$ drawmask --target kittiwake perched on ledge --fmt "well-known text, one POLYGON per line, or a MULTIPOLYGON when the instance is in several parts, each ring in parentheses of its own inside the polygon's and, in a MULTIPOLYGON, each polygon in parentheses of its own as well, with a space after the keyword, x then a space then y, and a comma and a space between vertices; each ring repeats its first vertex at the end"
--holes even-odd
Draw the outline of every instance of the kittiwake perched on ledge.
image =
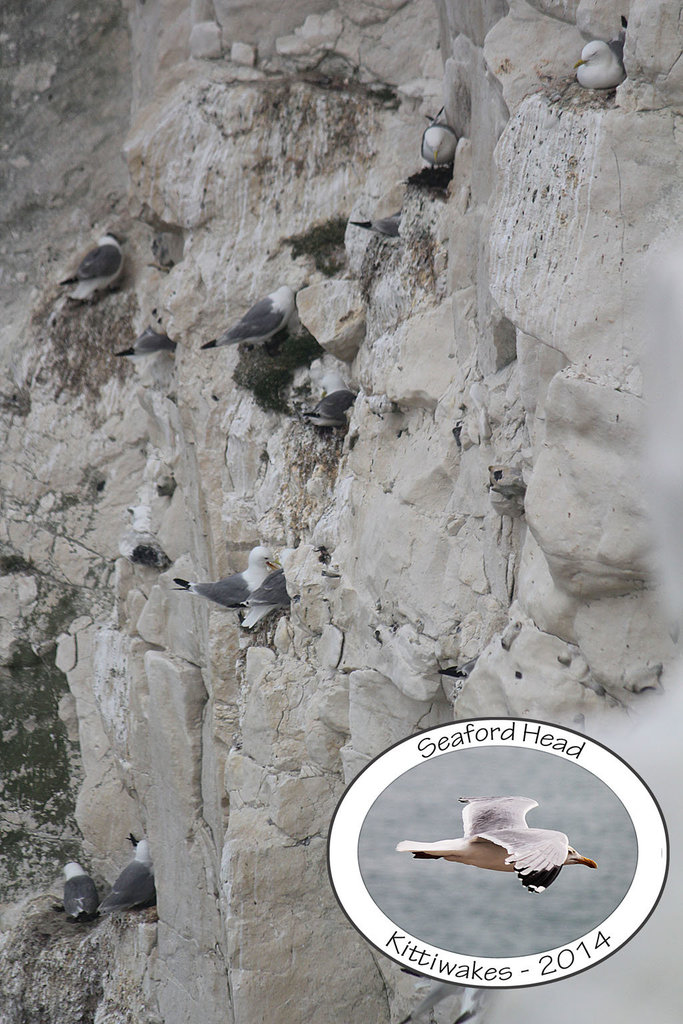
POLYGON ((132 908, 142 908, 153 905, 156 901, 156 895, 153 866, 147 839, 141 839, 137 844, 134 858, 124 869, 115 881, 110 893, 99 907, 99 913, 108 913, 120 911, 132 908))
POLYGON ((200 583, 190 582, 180 578, 174 578, 174 582, 178 585, 177 589, 191 592, 228 608, 237 608, 245 603, 254 591, 258 589, 265 580, 271 570, 277 569, 278 565, 273 560, 270 549, 264 546, 257 546, 249 553, 247 569, 242 572, 233 574, 216 582, 200 583))
POLYGON ((64 868, 65 881, 64 888, 64 909, 67 917, 80 921, 92 920, 97 914, 98 910, 99 898, 94 882, 78 862, 68 862, 64 868))
POLYGON ((390 237, 398 237, 401 218, 401 209, 388 217, 372 220, 358 222, 357 220, 348 222, 353 226, 357 226, 381 236, 390 237))
POLYGON ((594 40, 588 43, 582 50, 581 57, 574 66, 577 71, 577 80, 582 87, 590 89, 613 89, 626 79, 626 72, 623 60, 625 33, 627 26, 626 18, 622 17, 622 30, 618 38, 607 42, 600 40, 594 40))
POLYGON ((537 801, 526 797, 506 796, 479 798, 459 798, 466 806, 463 811, 464 837, 430 843, 410 840, 400 842, 395 849, 399 852, 411 852, 417 858, 440 858, 492 870, 510 872, 516 871, 523 885, 529 892, 542 893, 556 879, 564 865, 582 864, 591 868, 598 867, 594 861, 579 854, 569 845, 567 835, 555 830, 529 828, 525 820, 527 812, 538 805, 537 801))
POLYGON ((289 286, 283 286, 262 299, 249 309, 237 323, 218 338, 201 346, 202 349, 214 348, 243 342, 255 344, 267 341, 288 325, 295 308, 295 294, 289 286))
POLYGON ((244 628, 251 628, 272 611, 277 609, 290 607, 290 598, 287 592, 284 571, 281 567, 269 574, 260 587, 254 591, 245 603, 249 610, 242 623, 244 628))
POLYGON ((329 427, 346 426, 347 422, 346 411, 355 403, 356 395, 345 387, 331 392, 323 397, 312 410, 303 412, 303 417, 309 422, 320 427, 329 427))
POLYGON ((101 291, 115 284, 121 274, 123 267, 123 254, 121 248, 121 242, 114 233, 108 232, 98 240, 97 247, 88 252, 79 265, 75 275, 60 282, 61 285, 76 284, 74 291, 69 294, 69 298, 80 301, 86 300, 97 291, 101 291))
POLYGON ((171 340, 166 334, 157 332, 152 327, 148 326, 135 340, 132 346, 125 350, 116 352, 115 356, 125 356, 133 358, 145 356, 157 353, 162 351, 171 352, 175 352, 178 343, 171 340))
POLYGON ((449 165, 453 163, 458 139, 456 133, 449 125, 436 123, 443 112, 443 107, 424 132, 422 137, 421 154, 424 160, 433 167, 449 165))

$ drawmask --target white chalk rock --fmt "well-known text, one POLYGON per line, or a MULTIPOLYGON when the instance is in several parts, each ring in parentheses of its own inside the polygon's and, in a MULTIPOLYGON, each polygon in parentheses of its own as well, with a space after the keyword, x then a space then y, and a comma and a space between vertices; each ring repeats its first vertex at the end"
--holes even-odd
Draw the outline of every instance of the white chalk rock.
POLYGON ((339 359, 348 362, 354 359, 365 337, 365 310, 359 286, 356 281, 331 279, 302 289, 297 295, 297 309, 301 321, 324 349, 339 359))
POLYGON ((230 52, 230 60, 234 63, 248 67, 254 67, 256 60, 256 52, 254 47, 244 42, 235 41, 232 44, 230 52))
POLYGON ((191 56, 198 59, 216 59, 222 56, 222 42, 220 26, 216 22, 210 21, 205 21, 193 25, 190 34, 190 48, 191 56))
POLYGON ((640 399, 595 380, 590 380, 566 369, 554 377, 548 390, 545 444, 538 457, 526 493, 525 506, 528 525, 543 552, 556 586, 585 601, 594 597, 624 593, 643 585, 649 576, 650 533, 645 505, 645 485, 641 463, 643 448, 643 404, 640 399))

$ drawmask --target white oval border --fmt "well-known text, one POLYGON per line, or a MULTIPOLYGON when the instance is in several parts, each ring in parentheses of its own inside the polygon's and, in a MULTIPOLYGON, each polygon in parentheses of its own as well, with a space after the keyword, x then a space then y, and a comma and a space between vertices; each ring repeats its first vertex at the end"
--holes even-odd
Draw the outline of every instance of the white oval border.
POLYGON ((355 928, 379 951, 401 965, 437 980, 481 988, 513 988, 549 983, 582 972, 609 957, 633 937, 651 915, 665 886, 669 859, 668 840, 664 818, 654 797, 640 777, 616 754, 595 740, 569 729, 535 719, 480 718, 457 721, 412 735, 386 750, 362 770, 345 791, 332 818, 328 842, 328 867, 331 883, 340 906, 355 928), (560 947, 521 957, 475 957, 438 948, 397 927, 373 901, 363 881, 359 864, 358 847, 361 828, 373 803, 394 780, 423 762, 455 751, 451 747, 424 757, 417 745, 427 737, 437 745, 439 740, 467 730, 468 723, 474 723, 476 730, 506 729, 515 724, 514 739, 503 741, 494 737, 464 742, 457 750, 488 746, 521 747, 549 753, 579 765, 603 781, 623 804, 633 824, 637 842, 637 863, 633 880, 621 903, 598 927, 560 947), (539 726, 569 747, 584 744, 579 759, 524 737, 530 727, 539 726), (609 944, 598 944, 601 935, 609 937, 609 944), (564 952, 572 952, 572 963, 564 952))

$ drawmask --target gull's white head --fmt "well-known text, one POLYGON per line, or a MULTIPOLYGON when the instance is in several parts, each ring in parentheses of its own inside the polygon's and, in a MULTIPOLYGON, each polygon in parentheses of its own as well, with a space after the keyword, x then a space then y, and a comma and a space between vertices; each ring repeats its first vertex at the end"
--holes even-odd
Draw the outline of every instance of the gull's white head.
POLYGON ((346 385, 338 370, 329 370, 322 378, 321 383, 323 394, 327 395, 339 390, 346 390, 346 385))
POLYGON ((613 88, 620 84, 625 78, 625 73, 622 63, 608 44, 600 40, 595 40, 590 42, 583 48, 580 60, 574 66, 577 70, 577 79, 580 85, 586 88, 613 88))
POLYGON ((111 245, 115 246, 116 248, 120 250, 122 240, 112 233, 109 232, 98 239, 98 246, 111 245))
POLYGON ((82 875, 86 874, 82 866, 77 862, 68 862, 63 869, 66 880, 82 875))
POLYGON ((262 567, 268 563, 272 558, 271 550, 265 546, 257 546, 251 550, 248 560, 248 564, 250 568, 262 567))
POLYGON ((275 306, 284 313, 289 316, 294 309, 295 299, 295 292, 288 286, 281 286, 269 296, 275 306))
POLYGON ((146 839, 141 839, 136 846, 135 855, 135 860, 151 867, 152 861, 150 852, 149 843, 146 839))
POLYGON ((564 863, 565 865, 574 864, 582 864, 591 868, 597 868, 596 862, 589 858, 584 857, 571 847, 569 847, 566 859, 564 863))

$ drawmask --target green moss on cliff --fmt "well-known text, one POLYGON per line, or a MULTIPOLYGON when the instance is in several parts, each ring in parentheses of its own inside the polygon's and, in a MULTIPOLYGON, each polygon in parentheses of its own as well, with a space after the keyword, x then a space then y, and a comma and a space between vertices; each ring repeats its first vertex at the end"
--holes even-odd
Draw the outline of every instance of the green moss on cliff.
POLYGON ((305 232, 285 238, 285 242, 292 246, 292 259, 302 256, 312 256, 317 270, 329 277, 336 275, 343 267, 345 260, 344 238, 347 222, 347 218, 339 216, 314 225, 305 232))
POLYGON ((312 335, 304 328, 296 335, 288 335, 283 332, 266 345, 250 346, 243 344, 239 346, 239 360, 233 376, 236 384, 251 391, 258 405, 266 411, 290 412, 283 392, 291 385, 294 372, 298 367, 307 365, 324 354, 322 349, 312 335))

